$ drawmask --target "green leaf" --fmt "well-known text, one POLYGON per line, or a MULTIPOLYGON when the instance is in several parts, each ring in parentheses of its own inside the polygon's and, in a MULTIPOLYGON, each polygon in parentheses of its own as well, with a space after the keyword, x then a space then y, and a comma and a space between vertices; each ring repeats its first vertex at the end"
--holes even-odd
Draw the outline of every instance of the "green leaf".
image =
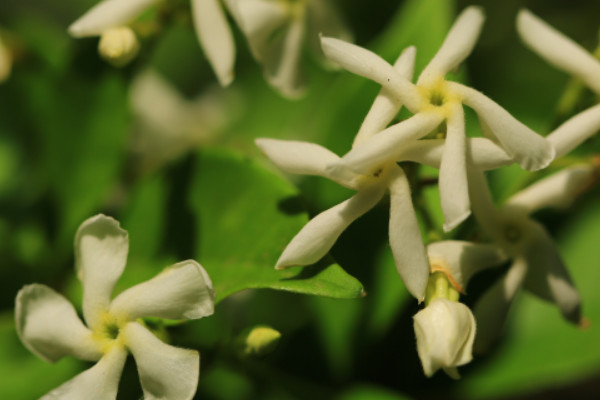
POLYGON ((299 198, 296 189, 280 177, 252 160, 244 158, 224 150, 208 150, 200 154, 190 192, 189 203, 196 220, 196 244, 197 258, 207 270, 214 284, 218 301, 237 291, 249 288, 266 288, 339 298, 356 298, 364 295, 362 284, 343 271, 341 267, 326 259, 312 266, 291 268, 281 271, 274 270, 274 266, 283 249, 308 220, 306 215, 299 206, 299 198))
POLYGON ((566 385, 600 373, 600 332, 596 325, 600 318, 600 292, 597 287, 600 277, 600 254, 597 250, 600 233, 600 205, 595 198, 587 206, 579 208, 577 216, 572 223, 566 225, 558 238, 559 249, 581 295, 584 315, 591 321, 591 327, 585 330, 579 329, 563 319, 556 306, 542 301, 526 292, 518 296, 512 310, 506 342, 502 344, 496 356, 488 363, 476 367, 462 382, 462 394, 458 397, 477 399, 502 397, 517 393, 530 392, 552 386, 566 385))

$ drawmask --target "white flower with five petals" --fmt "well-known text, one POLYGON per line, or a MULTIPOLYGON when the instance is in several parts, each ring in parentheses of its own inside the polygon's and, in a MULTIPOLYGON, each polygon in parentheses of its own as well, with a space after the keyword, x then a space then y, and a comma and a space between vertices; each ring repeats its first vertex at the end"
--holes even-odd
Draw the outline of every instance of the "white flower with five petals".
POLYGON ((406 106, 413 116, 370 138, 329 167, 333 170, 350 170, 360 173, 371 173, 379 168, 383 158, 395 162, 410 143, 427 135, 442 123, 446 121, 445 144, 441 161, 439 183, 445 231, 451 230, 470 214, 470 203, 467 185, 467 164, 468 142, 465 135, 464 105, 474 109, 479 117, 484 135, 499 145, 515 161, 527 170, 537 170, 546 167, 555 156, 552 144, 518 121, 496 103, 478 91, 459 83, 445 80, 445 75, 459 65, 468 55, 474 46, 484 19, 483 11, 477 7, 469 7, 460 14, 437 53, 420 75, 415 84, 399 74, 385 61, 370 51, 343 41, 331 38, 322 37, 322 46, 327 57, 353 73, 372 79, 382 85, 390 94, 391 99, 406 106))
MULTIPOLYGON (((221 85, 226 86, 232 82, 234 74, 233 69, 235 57, 235 43, 220 0, 191 0, 192 16, 198 39, 221 85)), ((103 0, 74 22, 69 28, 69 33, 76 38, 95 36, 100 36, 114 29, 126 26, 144 11, 163 0, 103 0)))
POLYGON ((54 362, 67 355, 98 362, 92 367, 45 395, 42 399, 115 399, 121 374, 128 352, 135 358, 145 399, 169 399, 173 400, 192 399, 196 390, 199 373, 199 355, 197 351, 173 347, 162 342, 136 319, 147 317, 155 317, 173 319, 196 319, 213 314, 215 296, 210 279, 204 269, 193 260, 183 261, 168 268, 153 279, 129 288, 110 301, 114 286, 124 270, 128 251, 128 235, 113 218, 99 215, 86 220, 80 227, 75 238, 75 249, 77 274, 83 286, 83 315, 85 324, 80 320, 74 307, 61 295, 45 285, 35 284, 25 286, 17 295, 15 316, 18 335, 27 348, 46 361, 54 362))

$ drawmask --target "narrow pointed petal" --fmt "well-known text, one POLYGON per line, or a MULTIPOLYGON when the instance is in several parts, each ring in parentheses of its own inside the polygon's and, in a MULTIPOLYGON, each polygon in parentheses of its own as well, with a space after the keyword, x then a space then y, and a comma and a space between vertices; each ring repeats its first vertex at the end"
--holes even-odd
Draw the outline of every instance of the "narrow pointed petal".
POLYGON ((123 348, 119 346, 113 346, 94 366, 76 376, 62 385, 43 396, 40 400, 112 400, 116 399, 120 377, 127 357, 127 351, 123 348))
POLYGON ((485 269, 498 266, 507 260, 507 256, 495 245, 479 244, 463 241, 448 240, 431 243, 427 246, 427 250, 431 271, 442 271, 447 275, 457 290, 464 293, 469 281, 472 276, 485 269))
POLYGON ((75 239, 75 258, 77 274, 83 285, 83 313, 88 326, 93 329, 96 325, 99 314, 108 309, 113 288, 120 277, 126 264, 129 242, 128 235, 113 218, 100 214, 83 222, 77 232, 75 239))
POLYGON ((483 120, 508 154, 514 157, 515 161, 525 169, 532 171, 544 168, 555 158, 555 151, 551 143, 520 122, 504 109, 486 96, 476 90, 454 82, 448 82, 449 86, 463 97, 463 103, 475 110, 479 118, 483 120))
POLYGON ((556 150, 556 158, 561 157, 567 154, 582 143, 600 130, 600 105, 596 105, 584 111, 579 113, 572 117, 547 136, 547 138, 554 146, 556 150))
POLYGON ((464 221, 471 214, 469 196, 468 192, 467 169, 467 145, 465 131, 465 126, 464 113, 461 106, 456 106, 447 121, 447 134, 445 146, 441 162, 439 176, 439 186, 442 210, 444 217, 444 221, 443 228, 445 232, 450 231, 464 221))
POLYGON ((422 98, 417 89, 412 83, 398 74, 390 64, 377 55, 361 47, 338 39, 327 37, 321 37, 322 48, 326 56, 333 62, 338 64, 348 71, 372 80, 389 89, 408 109, 415 112, 418 111, 422 104, 422 98))
POLYGON ((211 280, 202 266, 195 261, 189 260, 173 265, 152 279, 132 287, 118 295, 112 302, 110 310, 111 315, 115 315, 124 320, 133 320, 144 317, 155 317, 171 319, 197 319, 213 314, 215 295, 211 280))
POLYGON ((562 170, 541 180, 536 182, 513 196, 507 201, 506 206, 517 208, 528 213, 547 207, 566 209, 595 179, 595 173, 594 168, 590 165, 579 165, 562 170))
POLYGON ((568 271, 552 239, 541 225, 535 223, 532 240, 526 252, 528 271, 525 281, 525 288, 545 300, 556 304, 565 318, 571 322, 577 324, 581 323, 581 300, 568 271))
POLYGON ((331 164, 327 169, 330 170, 341 167, 347 167, 359 173, 368 174, 374 173, 377 169, 386 164, 397 159, 398 155, 402 153, 402 148, 409 143, 426 135, 430 132, 442 122, 443 116, 433 112, 425 112, 416 114, 408 119, 389 127, 378 134, 373 136, 359 146, 354 148, 343 157, 340 161, 331 164))
POLYGON ((120 0, 104 0, 96 5, 72 24, 68 28, 70 35, 77 38, 91 36, 98 36, 108 29, 126 25, 145 10, 152 5, 159 2, 161 0, 130 0, 126 1, 120 0))
MULTIPOLYGON (((355 147, 363 142, 370 137, 385 129, 398 113, 401 107, 401 103, 385 86, 380 91, 363 122, 353 142, 353 147, 355 147)), ((412 79, 416 54, 416 48, 412 46, 405 49, 401 54, 394 65, 394 68, 400 76, 410 81, 412 79)))
POLYGON ((101 346, 93 339, 92 332, 84 326, 70 302, 61 295, 45 285, 33 284, 24 287, 18 292, 15 303, 15 319, 18 336, 26 347, 41 358, 49 362, 55 362, 64 356, 69 355, 77 357, 81 359, 93 361, 100 359, 102 352, 101 346))
POLYGON ((600 95, 600 82, 598 78, 600 75, 600 62, 582 47, 527 10, 521 10, 517 17, 517 30, 526 45, 551 64, 558 68, 583 80, 588 87, 595 92, 600 95))
POLYGON ((218 0, 191 0, 193 21, 198 38, 207 58, 219 80, 221 86, 227 86, 232 82, 234 75, 233 71, 235 58, 235 43, 224 12, 218 0))
POLYGON ((418 80, 419 84, 436 78, 445 76, 448 72, 454 69, 470 54, 478 39, 485 17, 482 7, 470 6, 465 9, 458 17, 445 39, 441 47, 433 58, 423 71, 418 80))
POLYGON ((187 400, 192 399, 196 391, 199 375, 200 357, 197 351, 170 346, 161 341, 139 323, 133 322, 127 324, 122 331, 124 339, 136 362, 145 400, 155 400, 168 399, 187 400))
POLYGON ((420 301, 424 299, 429 273, 429 264, 412 202, 410 189, 407 178, 400 167, 396 166, 390 172, 391 176, 389 181, 390 201, 389 239, 397 270, 409 292, 420 301))
POLYGON ((503 226, 502 217, 491 196, 484 172, 471 167, 468 171, 469 193, 473 213, 480 225, 488 235, 494 238, 500 238, 503 234, 503 226))
POLYGON ((347 226, 374 206, 383 197, 384 187, 376 186, 360 191, 349 199, 321 213, 309 221, 293 239, 284 250, 275 267, 277 269, 282 269, 287 267, 308 265, 317 262, 327 253, 347 226))
POLYGON ((475 342, 475 350, 478 354, 487 352, 495 341, 499 338, 511 304, 516 294, 523 283, 527 270, 527 261, 522 257, 517 257, 507 273, 490 288, 483 295, 475 305, 473 309, 478 330, 475 342))

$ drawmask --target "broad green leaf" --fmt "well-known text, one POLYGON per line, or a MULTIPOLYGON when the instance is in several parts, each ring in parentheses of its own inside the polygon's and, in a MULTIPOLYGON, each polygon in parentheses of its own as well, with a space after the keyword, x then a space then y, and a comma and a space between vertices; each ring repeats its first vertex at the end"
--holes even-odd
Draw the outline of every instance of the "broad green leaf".
POLYGON ((189 206, 195 217, 196 228, 195 239, 197 258, 207 270, 214 284, 218 301, 237 291, 249 288, 266 288, 340 298, 353 298, 364 296, 363 286, 357 280, 346 273, 337 265, 326 259, 312 266, 290 268, 283 271, 274 271, 274 266, 282 250, 308 220, 300 205, 298 192, 282 178, 266 169, 253 160, 239 156, 224 150, 207 150, 199 155, 189 194, 189 206))
POLYGON ((570 224, 566 225, 558 238, 559 249, 579 291, 583 302, 583 313, 592 323, 588 329, 582 330, 563 320, 557 308, 525 292, 518 296, 512 310, 506 340, 489 362, 474 367, 461 383, 461 397, 476 399, 490 398, 540 390, 549 386, 565 385, 585 379, 600 372, 600 331, 596 323, 600 320, 600 293, 597 288, 597 284, 600 280, 600 254, 597 250, 600 233, 600 205, 595 198, 590 201, 586 206, 579 209, 577 215, 570 224))

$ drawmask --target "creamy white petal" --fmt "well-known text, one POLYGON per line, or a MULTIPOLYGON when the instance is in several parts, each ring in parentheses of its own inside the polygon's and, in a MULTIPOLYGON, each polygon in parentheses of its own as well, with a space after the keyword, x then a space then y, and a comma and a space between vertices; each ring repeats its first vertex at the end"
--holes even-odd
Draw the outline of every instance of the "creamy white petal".
POLYGON ((74 37, 98 36, 108 29, 126 25, 146 9, 161 0, 104 0, 93 7, 81 17, 74 22, 68 29, 70 34, 74 37))
POLYGON ((276 264, 275 269, 282 269, 287 267, 308 265, 316 262, 326 254, 349 224, 373 207, 381 198, 385 190, 383 186, 378 185, 360 191, 349 199, 321 213, 310 220, 286 247, 276 264))
POLYGON ((581 300, 567 269, 552 239, 540 224, 534 223, 532 232, 533 236, 525 255, 528 265, 528 272, 525 281, 525 288, 543 299, 556 304, 565 318, 576 324, 581 323, 581 300))
POLYGON ((467 177, 467 149, 464 114, 463 110, 461 106, 455 106, 447 120, 447 132, 446 141, 441 162, 439 176, 439 186, 441 202, 441 206, 444 218, 443 228, 445 232, 452 230, 466 219, 471 214, 467 177))
MULTIPOLYGON (((489 170, 512 164, 514 161, 503 149, 487 138, 467 138, 467 158, 469 161, 469 165, 482 170, 489 170)), ((421 163, 439 169, 445 145, 445 139, 421 139, 423 140, 414 141, 404 146, 400 155, 398 156, 397 161, 411 161, 421 163)))
POLYGON ((338 64, 347 70, 353 73, 375 81, 387 88, 411 111, 416 112, 420 109, 423 100, 416 87, 409 81, 398 74, 390 64, 377 55, 366 49, 356 45, 338 39, 327 37, 321 37, 322 48, 326 56, 333 62, 338 64))
POLYGON ((517 17, 517 30, 526 45, 551 64, 577 77, 582 80, 594 91, 600 95, 600 62, 582 47, 527 10, 521 10, 517 17))
POLYGON ((471 202, 471 206, 473 213, 480 225, 486 233, 494 238, 500 238, 503 234, 503 218, 500 212, 496 207, 491 195, 484 173, 476 168, 468 168, 469 194, 471 202))
POLYGON ((482 244, 478 244, 464 241, 448 240, 428 244, 427 249, 431 271, 441 271, 445 273, 456 289, 464 293, 470 278, 477 273, 485 269, 498 266, 507 260, 507 256, 496 245, 482 244))
POLYGON ((514 157, 515 161, 525 169, 532 171, 544 168, 554 159, 555 153, 552 143, 536 133, 516 119, 502 107, 477 90, 465 86, 454 82, 447 82, 453 91, 461 95, 463 99, 463 103, 475 110, 479 118, 483 120, 508 154, 514 157))
POLYGON ((324 55, 321 48, 320 36, 334 37, 346 41, 352 41, 353 35, 350 30, 341 17, 342 15, 338 9, 329 1, 306 1, 307 11, 308 39, 311 50, 322 58, 324 55))
POLYGON ((43 396, 40 400, 112 400, 116 399, 120 377, 127 357, 127 351, 123 348, 119 346, 113 346, 94 366, 76 376, 62 385, 43 396))
POLYGON ((400 167, 396 166, 392 169, 389 183, 390 199, 389 239, 397 270, 409 292, 420 301, 424 299, 429 273, 429 264, 412 202, 410 189, 407 178, 400 167))
POLYGON ((193 260, 187 260, 173 265, 152 279, 132 287, 118 295, 111 304, 110 313, 124 320, 132 320, 143 317, 157 317, 171 319, 195 319, 204 317, 212 314, 214 310, 215 293, 209 276, 202 266, 193 260))
POLYGON ((77 274, 83 285, 83 313, 88 326, 93 329, 96 325, 99 314, 108 309, 113 288, 120 277, 126 264, 129 242, 128 233, 120 227, 119 222, 110 217, 101 214, 84 221, 78 230, 75 239, 75 258, 77 274))
POLYGON ((523 283, 527 270, 527 261, 522 257, 517 257, 507 273, 490 288, 482 296, 475 305, 473 310, 478 329, 477 337, 475 343, 475 348, 476 352, 481 353, 487 352, 500 335, 511 304, 516 294, 523 283))
POLYGON ((335 168, 349 168, 359 173, 370 174, 374 172, 383 165, 396 160, 402 151, 402 147, 417 139, 426 135, 430 132, 442 122, 443 118, 440 114, 433 112, 426 112, 416 114, 408 119, 389 127, 378 134, 373 136, 343 156, 341 160, 332 164, 326 168, 335 176, 335 168))
POLYGON ((459 377, 454 368, 465 364, 472 360, 472 350, 476 327, 473 315, 467 306, 461 303, 441 298, 436 298, 426 307, 413 317, 415 334, 417 339, 417 349, 425 374, 429 377, 441 368, 450 368, 448 372, 454 379, 459 377))
POLYGON ((100 359, 102 355, 102 349, 99 343, 94 340, 92 333, 82 322, 70 302, 60 294, 45 285, 33 284, 24 287, 18 292, 15 303, 15 319, 18 336, 26 347, 41 358, 50 362, 55 362, 64 356, 69 355, 77 357, 81 359, 93 361, 100 359))
POLYGON ((575 115, 561 125, 546 137, 554 146, 556 150, 556 157, 562 157, 578 146, 600 130, 600 105, 597 105, 575 115))
POLYGON ((454 69, 470 54, 478 39, 485 17, 483 8, 475 6, 470 6, 465 9, 457 18, 451 29, 447 35, 441 47, 433 58, 423 71, 418 80, 418 84, 429 81, 436 78, 445 76, 448 72, 454 69))
POLYGON ((558 208, 568 208, 581 192, 594 182, 595 174, 594 168, 590 165, 580 165, 568 168, 547 177, 530 185, 530 186, 514 195, 507 201, 506 206, 517 208, 528 213, 547 207, 558 208))
POLYGON ((224 12, 220 4, 219 0, 191 0, 193 20, 198 39, 221 85, 226 86, 232 82, 234 75, 233 71, 235 59, 235 43, 224 12))
MULTIPOLYGON (((356 147, 370 137, 385 129, 398 113, 401 107, 401 103, 385 86, 380 91, 363 122, 354 140, 352 147, 356 147)), ((416 49, 413 45, 403 50, 393 67, 400 76, 410 81, 412 79, 416 54, 416 49)))
POLYGON ((145 400, 187 400, 192 399, 196 391, 199 377, 200 359, 199 353, 194 350, 179 348, 165 344, 139 323, 133 322, 127 324, 121 331, 127 346, 133 355, 136 362, 145 400))

